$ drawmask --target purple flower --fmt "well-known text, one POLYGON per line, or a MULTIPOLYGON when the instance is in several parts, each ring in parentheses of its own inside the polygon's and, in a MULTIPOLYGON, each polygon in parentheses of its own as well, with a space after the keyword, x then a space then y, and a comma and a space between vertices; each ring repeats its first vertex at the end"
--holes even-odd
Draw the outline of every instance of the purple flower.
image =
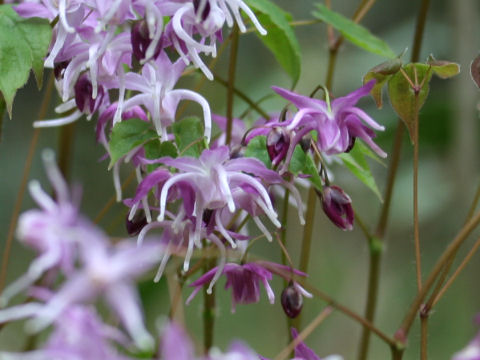
POLYGON ((234 360, 232 359, 239 360, 260 360, 259 355, 252 350, 246 345, 243 342, 235 341, 230 346, 227 352, 223 353, 215 348, 211 349, 206 359, 204 360, 234 360))
POLYGON ((185 331, 178 325, 174 323, 168 323, 165 328, 164 328, 160 345, 160 349, 161 359, 168 360, 195 360, 193 345, 185 331))
POLYGON ((317 131, 317 145, 319 149, 329 155, 342 153, 350 149, 356 137, 360 138, 374 150, 380 157, 385 157, 386 153, 377 146, 372 139, 376 136, 373 130, 384 130, 384 127, 375 122, 371 117, 362 110, 355 106, 359 99, 369 94, 376 81, 372 80, 359 89, 346 96, 335 99, 330 103, 329 99, 326 101, 303 96, 279 87, 272 87, 277 93, 294 104, 299 110, 290 120, 275 124, 275 126, 283 126, 287 132, 293 132, 288 152, 284 162, 289 163, 296 145, 301 141, 303 137, 312 131, 317 131))
POLYGON ((187 65, 192 61, 196 68, 200 68, 207 78, 213 80, 213 75, 200 57, 200 53, 211 54, 214 58, 216 55, 216 42, 217 38, 221 38, 221 30, 225 22, 229 27, 233 26, 235 20, 241 32, 245 32, 246 28, 244 24, 240 12, 240 8, 244 11, 257 29, 262 35, 266 35, 266 30, 259 23, 251 9, 241 0, 202 0, 186 3, 175 11, 170 22, 166 26, 165 31, 166 35, 182 59, 187 65))
MULTIPOLYGON (((291 360, 323 360, 317 355, 316 355, 314 351, 307 346, 306 345, 303 341, 302 342, 301 340, 295 348, 295 358, 291 360)), ((336 355, 331 355, 324 358, 322 359, 325 360, 343 360, 342 356, 336 355)), ((292 327, 291 331, 293 339, 295 339, 298 337, 298 333, 296 329, 292 327)))
MULTIPOLYGON (((301 276, 306 276, 306 274, 294 269, 278 264, 265 262, 261 264, 257 263, 249 263, 240 265, 233 263, 227 263, 223 268, 222 273, 226 276, 227 280, 225 288, 232 288, 232 312, 235 312, 236 304, 246 304, 255 303, 260 300, 260 284, 262 284, 267 294, 269 302, 273 304, 276 297, 268 282, 272 279, 272 271, 284 277, 289 272, 301 276)), ((215 267, 189 285, 195 288, 187 300, 188 305, 205 284, 210 283, 217 271, 217 267, 215 267)))
POLYGON ((57 318, 54 324, 54 329, 44 346, 40 349, 19 354, 0 352, 1 359, 36 359, 40 360, 55 359, 71 360, 82 359, 127 360, 127 357, 120 355, 112 343, 117 342, 124 345, 128 344, 126 337, 118 329, 104 324, 93 309, 89 307, 79 306, 73 306, 63 313, 61 317, 57 318))
POLYGON ((211 130, 211 114, 209 105, 205 98, 198 94, 190 90, 182 89, 173 89, 184 69, 185 65, 180 59, 172 64, 167 55, 162 51, 155 61, 150 61, 143 66, 141 75, 134 73, 128 73, 124 75, 124 78, 112 83, 111 86, 117 85, 121 89, 128 89, 139 92, 126 100, 120 97, 118 105, 118 111, 114 120, 114 124, 120 120, 120 114, 124 111, 131 109, 135 106, 142 105, 149 111, 152 117, 152 121, 158 133, 161 137, 162 141, 166 141, 168 137, 167 132, 167 127, 171 125, 175 120, 175 116, 178 104, 182 100, 191 100, 200 104, 203 110, 205 131, 204 135, 210 142, 211 130))
POLYGON ((322 193, 320 195, 324 212, 336 226, 344 230, 353 230, 354 212, 351 203, 351 199, 340 187, 332 185, 333 186, 325 186, 322 193))
POLYGON ((80 243, 85 244, 86 247, 92 243, 107 243, 107 239, 102 232, 96 229, 90 222, 79 215, 80 195, 80 188, 75 188, 70 192, 56 164, 54 154, 51 150, 45 150, 42 155, 48 177, 53 187, 57 200, 52 199, 41 187, 38 181, 32 181, 29 185, 31 196, 41 208, 27 211, 20 216, 16 235, 23 244, 35 250, 39 254, 31 263, 26 273, 5 289, 1 295, 1 301, 4 305, 14 296, 27 288, 49 270, 55 268, 67 275, 72 273, 77 256, 75 250, 80 243))
POLYGON ((103 296, 110 307, 120 320, 139 348, 150 349, 153 345, 153 339, 144 327, 142 313, 138 296, 134 283, 134 279, 146 272, 158 261, 162 252, 162 246, 154 244, 144 244, 141 248, 131 243, 120 243, 114 248, 110 248, 102 244, 92 244, 84 248, 80 248, 82 267, 68 276, 66 280, 58 290, 45 304, 35 303, 29 303, 0 310, 0 323, 26 317, 32 318, 27 324, 29 329, 35 332, 43 329, 54 322, 66 311, 74 306, 93 301, 99 296, 103 296))

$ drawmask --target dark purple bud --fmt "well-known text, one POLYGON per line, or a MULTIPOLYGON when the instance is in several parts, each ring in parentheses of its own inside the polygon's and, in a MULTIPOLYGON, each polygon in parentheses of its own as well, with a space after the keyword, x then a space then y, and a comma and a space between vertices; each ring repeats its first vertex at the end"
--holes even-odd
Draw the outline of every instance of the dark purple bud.
POLYGON ((55 77, 57 80, 61 80, 63 77, 64 72, 69 63, 69 61, 62 61, 64 62, 59 62, 54 64, 54 73, 55 77))
POLYGON ((353 230, 354 214, 350 198, 339 186, 327 186, 323 188, 323 192, 321 195, 322 206, 325 213, 336 226, 344 230, 353 230))
POLYGON ((303 297, 300 291, 296 288, 291 281, 290 284, 282 291, 281 298, 281 303, 284 311, 288 317, 293 318, 297 317, 300 313, 303 307, 303 297))
POLYGON ((276 165, 282 161, 286 156, 290 143, 290 139, 286 130, 282 127, 275 127, 268 133, 266 142, 267 148, 268 153, 273 165, 276 165))
MULTIPOLYGON (((132 50, 134 55, 138 61, 145 59, 147 50, 152 41, 146 20, 140 20, 134 24, 131 30, 131 38, 132 50)), ((156 58, 159 54, 162 47, 163 37, 161 37, 157 44, 152 58, 156 58)))
POLYGON ((355 144, 356 138, 355 136, 351 136, 350 139, 349 144, 346 150, 345 149, 345 153, 346 153, 350 152, 353 148, 355 144))
POLYGON ((303 151, 306 153, 310 150, 312 137, 310 134, 306 134, 308 135, 303 136, 299 143, 303 151))
POLYGON ((87 114, 91 114, 95 112, 103 97, 104 93, 103 87, 99 86, 96 99, 93 99, 93 87, 91 82, 86 74, 82 74, 78 79, 74 87, 75 97, 75 101, 77 106, 79 110, 87 114))
POLYGON ((143 228, 143 227, 147 225, 147 222, 145 214, 143 211, 138 211, 135 215, 132 220, 128 219, 129 214, 127 214, 126 223, 126 228, 127 232, 130 236, 134 236, 138 235, 143 228))
POLYGON ((201 17, 202 21, 205 21, 209 15, 210 13, 210 7, 209 0, 193 0, 193 2, 195 14, 198 14, 199 11, 201 11, 201 17))

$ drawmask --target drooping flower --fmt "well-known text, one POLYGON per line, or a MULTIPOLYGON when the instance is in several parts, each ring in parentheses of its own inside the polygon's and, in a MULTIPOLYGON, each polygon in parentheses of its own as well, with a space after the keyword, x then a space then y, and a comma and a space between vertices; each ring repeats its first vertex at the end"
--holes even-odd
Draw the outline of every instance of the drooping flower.
POLYGON ((374 130, 384 130, 384 127, 380 125, 356 105, 359 99, 369 94, 375 83, 374 79, 362 87, 346 96, 337 98, 330 102, 328 97, 326 101, 305 96, 277 87, 273 87, 274 91, 291 102, 298 108, 298 112, 289 120, 282 122, 278 122, 271 125, 282 127, 292 135, 288 151, 284 162, 289 163, 296 145, 300 143, 303 137, 313 131, 317 132, 317 139, 316 143, 319 150, 331 155, 349 151, 356 138, 360 138, 376 152, 380 157, 386 157, 386 153, 375 144, 372 139, 376 136, 374 130))
MULTIPOLYGON (((275 295, 268 282, 272 279, 272 272, 285 277, 285 274, 294 274, 300 276, 306 276, 306 274, 297 270, 278 264, 265 262, 261 264, 257 263, 238 264, 232 263, 227 263, 223 268, 222 273, 226 276, 227 280, 225 289, 232 288, 232 312, 235 312, 236 304, 246 304, 255 303, 260 300, 260 284, 262 284, 267 294, 269 302, 273 304, 275 300, 275 295)), ((209 283, 218 270, 215 267, 189 285, 195 288, 187 300, 188 305, 205 284, 209 283)))

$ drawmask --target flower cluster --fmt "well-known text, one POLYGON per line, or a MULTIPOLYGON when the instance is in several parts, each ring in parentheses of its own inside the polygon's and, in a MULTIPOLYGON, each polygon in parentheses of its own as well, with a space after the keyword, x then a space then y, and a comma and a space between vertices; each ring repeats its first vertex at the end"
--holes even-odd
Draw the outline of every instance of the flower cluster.
MULTIPOLYGON (((287 316, 294 317, 301 311, 304 297, 312 297, 297 280, 308 275, 294 268, 248 257, 253 230, 257 230, 262 238, 272 241, 282 226, 277 212, 275 193, 284 191, 297 209, 300 223, 304 224, 302 199, 295 182, 302 178, 321 177, 324 187, 316 183, 325 212, 338 227, 349 231, 353 226, 353 212, 350 198, 337 186, 330 186, 321 157, 350 151, 359 137, 380 156, 386 155, 372 140, 381 127, 355 104, 371 91, 373 82, 346 96, 331 101, 316 100, 274 86, 275 91, 297 107, 299 112, 277 114, 257 121, 249 131, 242 119, 229 119, 213 114, 206 99, 196 91, 176 87, 190 64, 210 79, 214 77, 202 58, 216 55, 224 25, 246 31, 244 21, 247 17, 260 34, 267 34, 253 12, 242 0, 167 0, 49 1, 21 2, 13 8, 23 17, 44 17, 52 23, 54 36, 44 65, 53 69, 62 102, 56 110, 63 115, 56 119, 37 121, 33 126, 44 127, 68 124, 86 115, 88 119, 96 117, 96 139, 109 152, 118 202, 122 199, 119 170, 121 162, 133 164, 138 185, 134 194, 122 201, 129 211, 126 220, 128 234, 137 238, 113 244, 105 233, 79 214, 79 189, 70 190, 60 174, 51 151, 44 154, 47 173, 55 192, 54 200, 34 181, 29 190, 41 209, 25 212, 19 220, 18 238, 38 254, 26 273, 7 287, 0 297, 3 304, 25 291, 34 301, 0 310, 0 323, 27 318, 27 330, 34 332, 53 326, 53 330, 45 346, 33 354, 34 358, 91 359, 129 359, 126 349, 152 351, 156 342, 144 326, 143 312, 135 285, 138 278, 158 265, 154 281, 160 280, 172 255, 183 259, 183 269, 177 273, 187 280, 196 255, 208 250, 215 255, 217 264, 189 285, 194 288, 187 303, 207 284, 207 294, 223 274, 226 278, 226 289, 232 290, 232 311, 239 305, 259 302, 261 285, 265 289, 269 302, 274 304, 275 294, 269 283, 275 273, 290 283, 280 298, 287 316), (200 105, 202 116, 200 135, 184 144, 178 129, 178 106, 185 99, 200 105), (91 305, 101 300, 107 304, 113 317, 122 324, 121 330, 108 325, 91 305), (264 156, 249 155, 248 143, 257 136, 265 136, 264 156), (310 166, 290 173, 290 165, 299 144, 304 161, 310 159, 310 166), (114 145, 123 131, 128 133, 121 152, 114 145), (211 135, 214 121, 221 133, 211 135), (312 148, 318 153, 312 158, 312 148)), ((170 325, 163 335, 159 353, 162 359, 195 360, 194 349, 179 327, 170 325)), ((204 359, 262 359, 244 345, 235 344, 226 354, 213 350, 204 359)), ((317 356, 301 342, 296 349, 295 359, 318 360, 317 356)))

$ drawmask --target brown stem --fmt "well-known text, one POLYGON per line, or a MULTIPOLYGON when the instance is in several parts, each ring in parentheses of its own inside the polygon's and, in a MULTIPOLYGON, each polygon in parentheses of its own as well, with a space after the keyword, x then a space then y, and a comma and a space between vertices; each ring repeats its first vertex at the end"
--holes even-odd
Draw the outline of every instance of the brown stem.
MULTIPOLYGON (((4 287, 6 278, 11 247, 16 226, 25 193, 27 182, 40 132, 40 128, 35 128, 30 144, 20 184, 10 222, 6 240, 0 273, 0 294, 4 287)), ((37 119, 41 120, 45 118, 51 99, 54 87, 54 77, 53 72, 51 72, 41 105, 40 106, 37 119)))
POLYGON ((416 115, 415 113, 414 136, 414 148, 413 171, 413 210, 414 232, 415 254, 416 270, 417 288, 420 293, 422 286, 421 263, 420 241, 419 232, 418 202, 418 172, 419 150, 419 124, 418 93, 416 93, 415 98, 415 107, 416 115))
POLYGON ((463 270, 470 261, 480 247, 480 238, 477 240, 472 248, 458 267, 452 275, 441 289, 436 296, 432 296, 428 303, 431 302, 430 309, 434 307, 443 296, 448 289, 452 284, 458 277, 463 270))
MULTIPOLYGON (((377 227, 375 234, 378 238, 378 241, 383 241, 390 211, 392 196, 401 153, 403 136, 405 131, 405 127, 401 121, 398 121, 395 137, 394 148, 391 157, 384 200, 377 227)), ((413 43, 413 48, 411 58, 411 62, 417 62, 419 58, 430 0, 422 0, 421 7, 417 20, 413 43)), ((375 313, 376 304, 378 295, 378 286, 380 274, 380 266, 375 266, 371 262, 370 271, 376 271, 376 274, 369 273, 368 295, 365 316, 368 320, 373 321, 375 313)), ((367 359, 369 338, 369 330, 364 327, 361 342, 359 360, 363 360, 367 359)), ((392 348, 392 357, 394 360, 401 359, 403 355, 403 350, 392 348)), ((371 256, 370 261, 381 262, 381 252, 376 256, 371 256)))
POLYGON ((477 226, 480 222, 480 212, 479 212, 465 225, 464 225, 455 238, 449 245, 443 253, 428 276, 421 290, 417 295, 412 303, 399 328, 397 334, 401 333, 403 338, 407 336, 415 318, 417 313, 420 309, 421 305, 429 291, 437 279, 440 273, 449 260, 452 254, 457 251, 470 234, 477 226))

